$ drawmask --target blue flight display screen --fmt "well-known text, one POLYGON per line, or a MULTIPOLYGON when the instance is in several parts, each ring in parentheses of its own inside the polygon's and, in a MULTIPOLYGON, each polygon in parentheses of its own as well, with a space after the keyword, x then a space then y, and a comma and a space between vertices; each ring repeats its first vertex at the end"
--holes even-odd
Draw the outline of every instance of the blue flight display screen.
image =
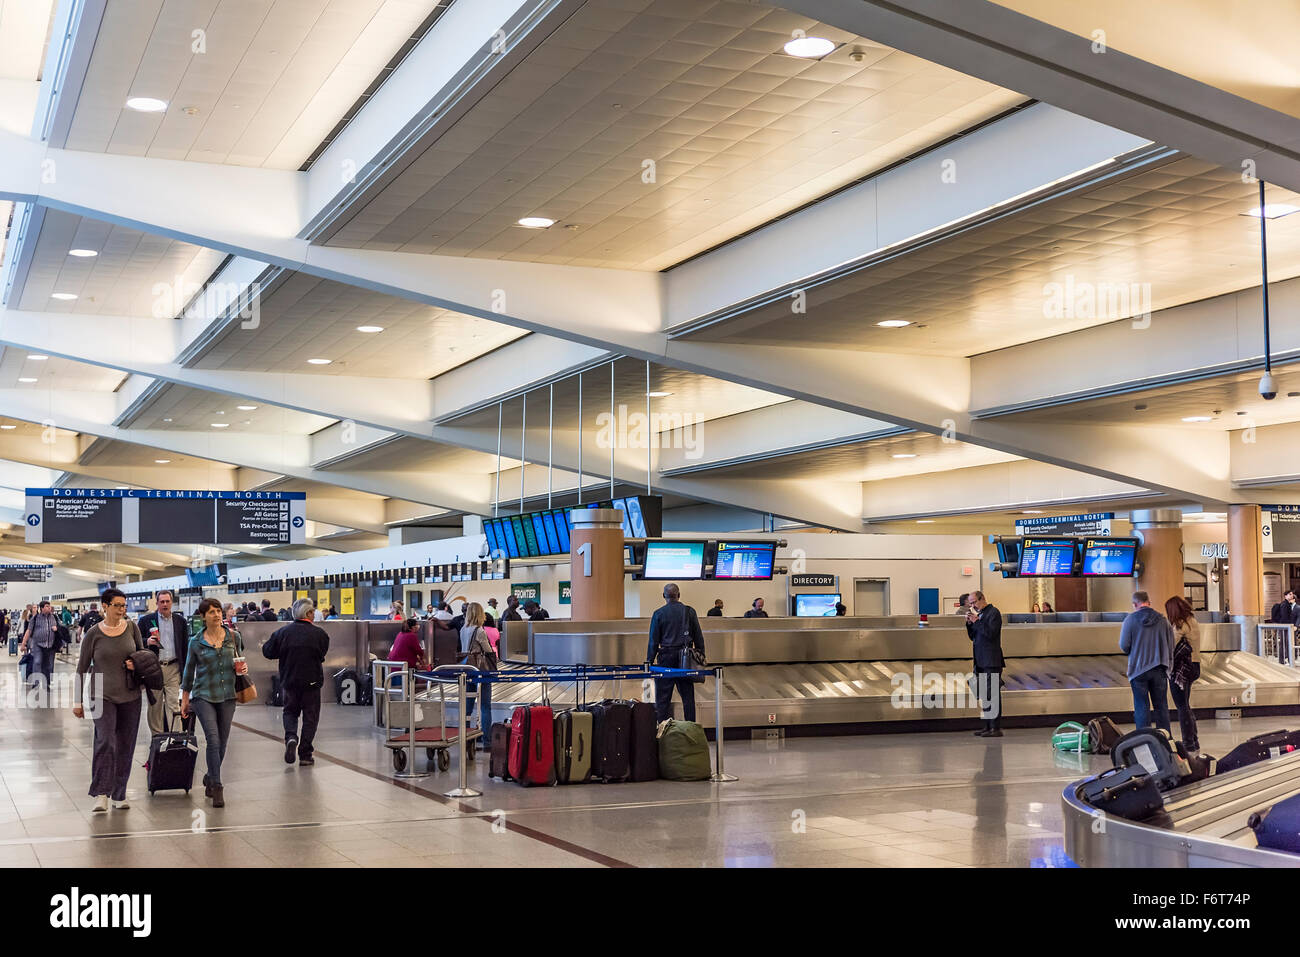
POLYGON ((775 543, 769 542, 748 543, 719 541, 713 577, 717 579, 744 580, 771 580, 773 571, 775 543))
POLYGON ((567 510, 561 510, 553 513, 552 521, 553 520, 561 553, 566 554, 570 553, 571 549, 568 519, 568 514, 567 510))
POLYGON ((836 613, 836 605, 841 601, 841 595, 837 593, 808 594, 795 594, 795 617, 834 617, 836 613))
POLYGON ((1089 577, 1130 577, 1134 574, 1137 545, 1136 539, 1128 538, 1113 538, 1111 539, 1086 539, 1083 555, 1083 564, 1082 575, 1089 577))
POLYGON ((1023 577, 1070 577, 1073 572, 1075 546, 1073 541, 1057 539, 1033 539, 1025 538, 1023 543, 1019 569, 1019 575, 1023 577))

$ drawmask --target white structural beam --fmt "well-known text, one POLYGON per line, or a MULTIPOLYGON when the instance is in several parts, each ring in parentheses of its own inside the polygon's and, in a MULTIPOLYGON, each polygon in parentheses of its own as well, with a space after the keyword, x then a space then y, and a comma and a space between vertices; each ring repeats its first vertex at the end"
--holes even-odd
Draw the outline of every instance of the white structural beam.
POLYGON ((1291 504, 1300 490, 1300 456, 1295 452, 1300 446, 1300 423, 1293 422, 1284 424, 1238 430, 1230 433, 1231 462, 1231 478, 1234 486, 1254 496, 1254 500, 1262 504, 1291 504), (1284 490, 1278 486, 1291 486, 1284 490))
POLYGON ((1260 177, 1300 191, 1300 120, 1115 50, 1026 16, 988 0, 909 0, 905 5, 889 0, 783 0, 783 7, 950 68, 1235 169, 1251 159, 1260 177))

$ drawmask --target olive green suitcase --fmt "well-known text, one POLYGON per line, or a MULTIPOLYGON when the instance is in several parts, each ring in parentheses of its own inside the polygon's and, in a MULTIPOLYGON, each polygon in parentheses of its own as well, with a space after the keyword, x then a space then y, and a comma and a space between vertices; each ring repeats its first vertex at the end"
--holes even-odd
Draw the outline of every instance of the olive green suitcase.
POLYGON ((590 779, 592 769, 591 764, 594 719, 590 712, 580 711, 565 711, 556 715, 554 725, 554 756, 557 782, 561 784, 584 783, 590 779))

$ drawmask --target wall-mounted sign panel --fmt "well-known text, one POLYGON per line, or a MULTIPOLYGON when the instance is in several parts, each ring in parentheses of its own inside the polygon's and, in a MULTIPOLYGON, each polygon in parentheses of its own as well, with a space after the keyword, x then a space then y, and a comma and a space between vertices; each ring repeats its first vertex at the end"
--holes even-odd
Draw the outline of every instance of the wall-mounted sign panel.
POLYGON ((53 566, 49 565, 23 564, 0 565, 0 582, 15 582, 42 583, 48 581, 52 572, 53 566))
POLYGON ((122 544, 188 544, 273 545, 305 543, 305 492, 288 492, 118 489, 30 489, 26 489, 25 540, 29 543, 122 544))
POLYGON ((1017 519, 1015 525, 1017 534, 1039 536, 1087 536, 1106 537, 1111 535, 1111 529, 1114 513, 1091 513, 1090 514, 1059 516, 1045 516, 1028 519, 1017 519))

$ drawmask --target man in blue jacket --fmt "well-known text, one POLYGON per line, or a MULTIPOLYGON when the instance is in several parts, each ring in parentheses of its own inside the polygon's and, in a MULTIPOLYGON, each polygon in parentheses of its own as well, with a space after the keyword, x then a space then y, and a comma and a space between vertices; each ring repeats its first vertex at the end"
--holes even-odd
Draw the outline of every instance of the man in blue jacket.
POLYGON ((1171 733, 1171 726, 1167 698, 1169 669, 1172 662, 1174 632, 1168 620, 1151 606, 1148 593, 1137 590, 1132 599, 1134 610, 1125 619, 1122 626, 1119 647, 1128 657, 1127 675, 1133 692, 1135 724, 1138 728, 1149 727, 1154 711, 1155 726, 1171 733))

